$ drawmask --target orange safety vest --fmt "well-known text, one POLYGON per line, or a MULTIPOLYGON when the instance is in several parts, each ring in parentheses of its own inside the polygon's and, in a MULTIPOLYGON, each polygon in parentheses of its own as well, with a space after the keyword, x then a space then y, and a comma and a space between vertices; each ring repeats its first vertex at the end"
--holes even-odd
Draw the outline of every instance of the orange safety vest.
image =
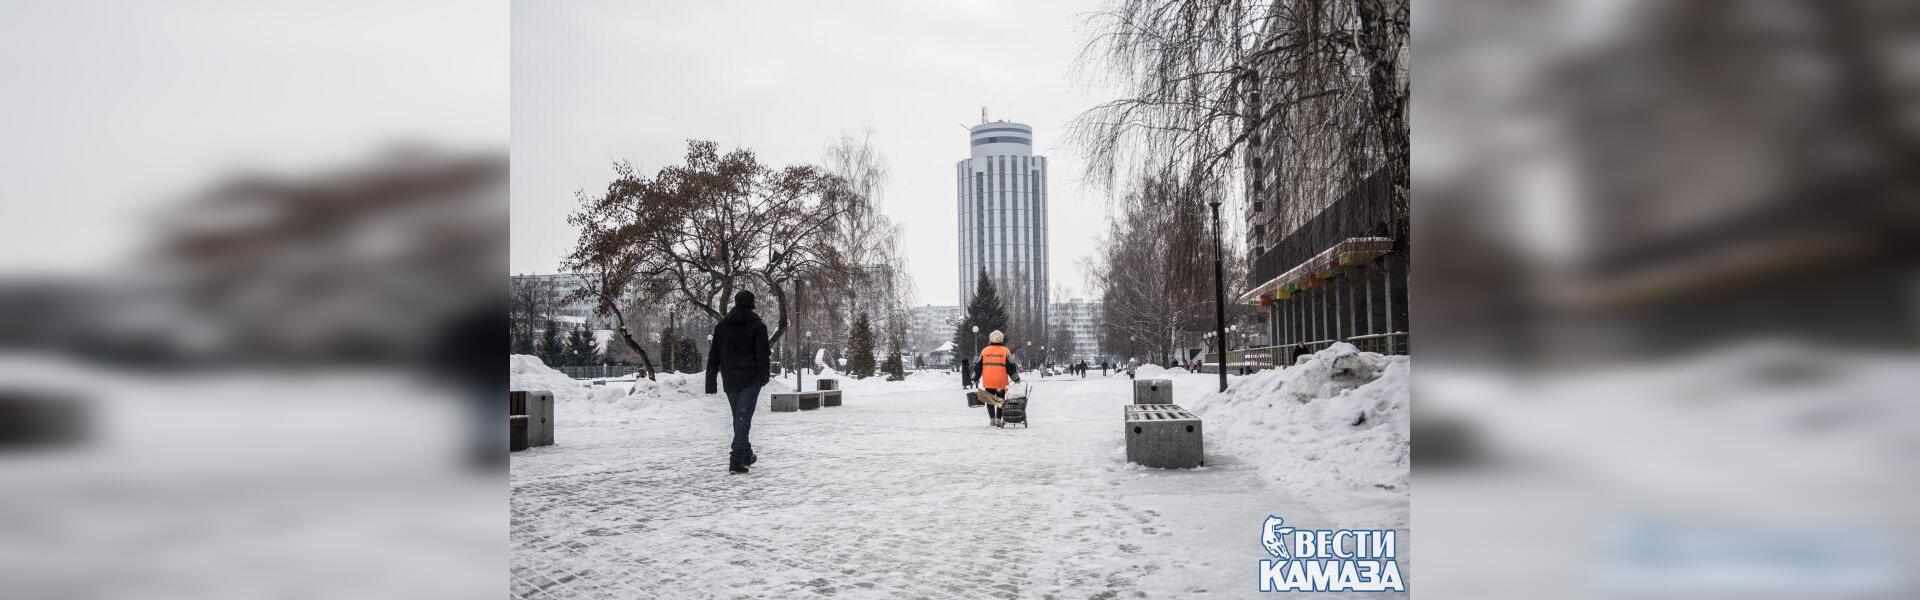
POLYGON ((1010 358, 1010 351, 1005 345, 990 345, 980 350, 981 378, 980 384, 982 388, 997 389, 1004 389, 1008 387, 1009 379, 1007 366, 1010 358))

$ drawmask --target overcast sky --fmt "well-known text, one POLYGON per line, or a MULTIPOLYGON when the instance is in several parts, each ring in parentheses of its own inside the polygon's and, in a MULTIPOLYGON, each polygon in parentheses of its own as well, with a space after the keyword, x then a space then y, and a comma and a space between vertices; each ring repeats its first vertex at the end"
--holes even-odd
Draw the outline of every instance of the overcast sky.
POLYGON ((915 304, 957 303, 953 165, 970 154, 966 126, 978 123, 983 105, 992 117, 1033 125, 1037 152, 1050 158, 1051 267, 1054 285, 1085 289, 1078 262, 1090 254, 1106 199, 1080 179, 1083 162, 1062 139, 1065 124, 1097 101, 1088 78, 1073 73, 1085 36, 1084 18, 1098 4, 951 0, 939 2, 517 2, 512 9, 512 272, 554 272, 576 235, 565 222, 578 189, 601 190, 614 160, 627 159, 648 175, 681 159, 689 138, 711 139, 726 147, 749 146, 770 164, 819 163, 829 140, 870 127, 893 172, 882 208, 905 228, 903 247, 919 291, 915 304))
POLYGON ((503 0, 264 2, 249 0, 183 0, 166 2, 0 2, 0 174, 4 174, 6 197, 0 200, 0 276, 99 273, 127 263, 153 241, 152 223, 184 198, 242 170, 305 177, 374 159, 394 144, 423 144, 454 151, 505 151, 508 131, 509 9, 503 0))

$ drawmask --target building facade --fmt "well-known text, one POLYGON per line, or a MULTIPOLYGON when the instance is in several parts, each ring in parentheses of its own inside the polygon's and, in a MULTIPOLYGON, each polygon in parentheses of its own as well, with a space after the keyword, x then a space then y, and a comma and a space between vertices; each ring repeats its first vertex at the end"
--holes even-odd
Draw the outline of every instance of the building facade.
POLYGON ((971 155, 955 164, 959 271, 959 306, 966 306, 974 294, 979 272, 985 271, 995 284, 1013 323, 1034 323, 1046 330, 1049 301, 1047 195, 1048 177, 1046 157, 1033 154, 1033 129, 1028 125, 1004 121, 984 121, 970 130, 971 155))
POLYGON ((1061 362, 1083 360, 1094 362, 1107 358, 1099 343, 1099 333, 1102 315, 1102 304, 1097 302, 1088 302, 1079 298, 1075 298, 1068 302, 1052 304, 1050 311, 1055 329, 1066 329, 1072 335, 1073 345, 1061 362))
MULTIPOLYGON (((1299 85, 1275 64, 1257 63, 1247 109, 1250 114, 1277 114, 1247 132, 1244 168, 1246 252, 1250 265, 1250 285, 1236 289, 1239 303, 1263 306, 1264 320, 1251 343, 1259 348, 1228 360, 1270 364, 1292 364, 1294 356, 1319 350, 1337 342, 1349 342, 1364 350, 1407 354, 1410 340, 1408 301, 1409 213, 1406 203, 1395 201, 1396 161, 1385 160, 1374 132, 1333 132, 1327 129, 1328 116, 1367 111, 1364 98, 1325 97, 1295 102, 1287 100, 1288 86, 1299 85), (1373 145, 1357 149, 1348 146, 1350 142, 1373 145)), ((1357 86, 1365 72, 1348 73, 1357 86)))
POLYGON ((925 305, 909 308, 908 332, 905 350, 909 352, 929 353, 951 340, 956 321, 963 317, 963 309, 958 306, 936 305, 925 305))

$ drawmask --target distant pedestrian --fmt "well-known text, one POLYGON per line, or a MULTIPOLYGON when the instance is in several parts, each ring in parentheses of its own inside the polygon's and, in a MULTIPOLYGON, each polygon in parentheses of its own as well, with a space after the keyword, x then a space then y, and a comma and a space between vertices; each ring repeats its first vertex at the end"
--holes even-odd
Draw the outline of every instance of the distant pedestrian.
POLYGON ((707 361, 705 390, 708 395, 716 393, 716 379, 722 380, 731 408, 734 435, 729 460, 729 472, 744 473, 758 460, 749 443, 749 432, 759 393, 769 380, 771 370, 769 339, 766 325, 755 312, 755 295, 743 289, 735 295, 734 304, 727 315, 714 326, 707 361))
POLYGON ((1139 365, 1139 362, 1137 358, 1130 358, 1126 366, 1126 372, 1130 380, 1135 379, 1136 371, 1139 365))
POLYGON ((1104 378, 1109 376, 1110 362, 1102 360, 1101 363, 1102 373, 1102 377, 1104 378))

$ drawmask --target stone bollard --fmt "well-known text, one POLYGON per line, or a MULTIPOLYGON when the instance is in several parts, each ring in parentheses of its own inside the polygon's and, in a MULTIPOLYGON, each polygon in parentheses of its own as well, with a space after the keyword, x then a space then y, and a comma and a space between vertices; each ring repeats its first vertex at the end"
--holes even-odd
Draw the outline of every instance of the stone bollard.
POLYGON ((842 406, 842 391, 837 390, 831 390, 816 392, 822 396, 822 406, 829 407, 842 406))
POLYGON ((1173 404, 1173 398, 1172 381, 1165 379, 1141 379, 1133 381, 1133 404, 1139 405, 1158 404, 1173 404))
POLYGON ((797 394, 798 398, 798 408, 801 410, 815 410, 821 408, 822 399, 821 396, 822 392, 801 392, 797 394))
POLYGON ((526 446, 531 447, 545 446, 554 444, 554 404, 552 392, 547 391, 510 391, 510 414, 524 416, 526 446))
POLYGON ((1201 419, 1177 405, 1167 404, 1129 405, 1123 407, 1127 458, 1129 462, 1157 468, 1192 468, 1204 465, 1203 429, 1201 419))
POLYGON ((785 392, 787 393, 775 393, 771 395, 770 406, 771 410, 775 412, 795 412, 800 410, 800 399, 801 393, 785 392))

